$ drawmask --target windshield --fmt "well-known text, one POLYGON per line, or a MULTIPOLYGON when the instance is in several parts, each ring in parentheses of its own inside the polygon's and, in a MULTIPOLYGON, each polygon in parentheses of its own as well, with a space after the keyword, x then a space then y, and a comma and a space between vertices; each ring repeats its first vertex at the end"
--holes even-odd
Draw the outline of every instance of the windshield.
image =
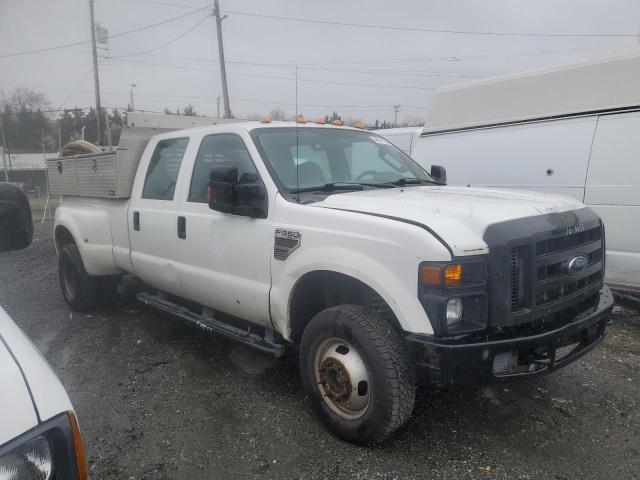
POLYGON ((403 184, 435 183, 431 176, 408 156, 385 139, 373 133, 362 131, 321 128, 298 128, 293 127, 257 129, 252 132, 253 139, 279 185, 290 193, 301 190, 310 191, 316 188, 320 190, 334 184, 373 187, 388 187, 399 181, 403 184))

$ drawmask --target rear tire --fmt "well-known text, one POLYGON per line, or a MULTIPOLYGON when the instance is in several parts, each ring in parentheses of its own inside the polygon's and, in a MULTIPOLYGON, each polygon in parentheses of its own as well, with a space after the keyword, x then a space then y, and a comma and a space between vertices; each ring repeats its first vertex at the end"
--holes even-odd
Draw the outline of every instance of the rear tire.
POLYGON ((315 316, 304 329, 299 352, 299 361, 303 385, 324 425, 337 436, 349 442, 367 445, 378 444, 405 423, 412 413, 415 399, 415 375, 410 363, 406 346, 394 329, 378 315, 359 305, 343 305, 324 310, 315 316))
POLYGON ((86 311, 96 307, 99 299, 99 285, 98 278, 87 273, 85 268, 77 246, 74 244, 68 244, 61 247, 58 262, 58 274, 60 286, 66 303, 75 311, 86 311))

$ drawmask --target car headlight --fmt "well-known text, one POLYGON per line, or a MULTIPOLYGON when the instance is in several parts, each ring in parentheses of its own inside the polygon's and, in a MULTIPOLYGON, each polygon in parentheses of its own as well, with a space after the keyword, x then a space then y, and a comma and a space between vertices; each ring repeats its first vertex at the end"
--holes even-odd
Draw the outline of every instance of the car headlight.
POLYGON ((26 433, 0 447, 0 480, 87 480, 88 476, 82 443, 76 418, 74 412, 67 412, 59 415, 43 423, 26 433))
POLYGON ((481 330, 486 328, 488 315, 487 302, 487 272, 485 259, 479 256, 465 258, 457 258, 450 262, 424 262, 420 264, 418 292, 419 298, 432 324, 435 334, 442 337, 446 336, 459 335, 481 330))
POLYGON ((54 465, 53 454, 49 441, 43 436, 39 436, 14 449, 0 458, 0 480, 49 480, 52 478, 54 465))

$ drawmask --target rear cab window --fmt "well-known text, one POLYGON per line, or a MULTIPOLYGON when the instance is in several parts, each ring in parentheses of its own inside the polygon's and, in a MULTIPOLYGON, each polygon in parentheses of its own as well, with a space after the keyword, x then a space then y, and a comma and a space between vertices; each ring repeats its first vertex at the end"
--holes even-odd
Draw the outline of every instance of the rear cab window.
POLYGON ((173 200, 180 168, 189 140, 187 137, 160 140, 157 144, 148 167, 144 183, 142 194, 143 199, 165 200, 169 201, 173 200))

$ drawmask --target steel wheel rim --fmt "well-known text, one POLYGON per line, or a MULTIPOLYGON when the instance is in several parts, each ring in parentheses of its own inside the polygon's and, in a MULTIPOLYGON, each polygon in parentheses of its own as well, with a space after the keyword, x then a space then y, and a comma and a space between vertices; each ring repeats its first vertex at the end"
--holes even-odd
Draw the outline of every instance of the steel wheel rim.
POLYGON ((319 345, 314 358, 314 370, 315 380, 324 401, 332 411, 343 418, 350 420, 358 419, 366 413, 371 400, 371 382, 365 363, 358 351, 350 344, 343 339, 332 337, 325 340, 319 345))
POLYGON ((71 261, 67 259, 63 265, 63 273, 64 287, 67 298, 74 298, 77 291, 77 280, 75 274, 75 268, 71 261))

